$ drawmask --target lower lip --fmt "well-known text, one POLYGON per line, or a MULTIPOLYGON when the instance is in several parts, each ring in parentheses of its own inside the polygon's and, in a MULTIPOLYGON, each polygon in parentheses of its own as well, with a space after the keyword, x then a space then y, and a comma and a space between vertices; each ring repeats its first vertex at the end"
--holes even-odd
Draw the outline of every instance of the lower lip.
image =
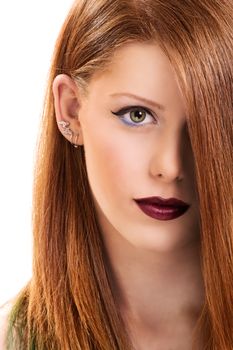
POLYGON ((177 218, 183 215, 189 208, 189 206, 183 207, 167 207, 148 204, 144 204, 136 202, 141 210, 147 215, 155 219, 166 221, 164 220, 172 220, 177 218))

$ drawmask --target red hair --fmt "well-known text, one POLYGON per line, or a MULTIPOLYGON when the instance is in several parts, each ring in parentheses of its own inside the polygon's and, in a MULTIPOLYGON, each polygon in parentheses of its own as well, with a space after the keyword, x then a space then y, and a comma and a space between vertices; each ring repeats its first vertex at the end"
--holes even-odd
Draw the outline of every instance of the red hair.
POLYGON ((233 200, 233 5, 231 0, 133 0, 79 0, 74 3, 63 25, 57 40, 50 71, 45 99, 35 165, 33 200, 33 277, 17 296, 11 314, 8 333, 8 349, 42 349, 103 350, 132 349, 131 344, 113 296, 101 235, 88 182, 83 148, 76 150, 61 134, 56 125, 52 84, 56 75, 64 73, 73 78, 84 91, 94 73, 105 69, 116 49, 129 42, 139 42, 154 41, 159 44, 171 61, 182 89, 187 109, 187 124, 194 157, 196 178, 200 211, 202 267, 206 299, 196 327, 196 333, 202 335, 206 350, 233 350, 233 200))

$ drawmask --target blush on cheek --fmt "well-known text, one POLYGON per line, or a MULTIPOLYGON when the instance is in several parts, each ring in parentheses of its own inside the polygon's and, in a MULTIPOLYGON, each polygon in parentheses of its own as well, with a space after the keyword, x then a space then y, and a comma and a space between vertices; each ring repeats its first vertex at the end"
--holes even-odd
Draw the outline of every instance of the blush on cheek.
POLYGON ((116 197, 124 192, 127 197, 128 187, 130 192, 130 183, 132 188, 132 183, 135 179, 135 174, 138 173, 138 168, 140 165, 138 152, 136 152, 131 139, 126 134, 121 131, 117 131, 113 132, 111 128, 103 124, 101 127, 95 128, 90 127, 88 132, 85 136, 85 148, 86 162, 89 178, 93 188, 98 192, 102 191, 106 192, 110 195, 116 197))
POLYGON ((99 189, 113 195, 116 195, 118 191, 122 191, 122 187, 127 179, 127 163, 123 156, 123 153, 114 147, 107 146, 102 144, 92 148, 92 150, 89 155, 87 153, 87 166, 89 175, 92 179, 93 184, 96 188, 99 187, 99 189), (95 150, 93 153, 93 149, 95 150))
POLYGON ((123 161, 122 157, 117 150, 108 148, 107 150, 106 148, 104 155, 103 155, 106 167, 113 176, 115 175, 115 177, 119 177, 119 173, 121 172, 122 167, 126 166, 125 165, 123 161))

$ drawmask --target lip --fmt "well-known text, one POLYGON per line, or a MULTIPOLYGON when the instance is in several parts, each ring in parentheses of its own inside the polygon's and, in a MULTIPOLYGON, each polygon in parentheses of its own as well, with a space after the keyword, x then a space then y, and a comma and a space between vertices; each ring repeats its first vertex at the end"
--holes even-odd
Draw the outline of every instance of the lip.
POLYGON ((151 197, 147 198, 135 199, 135 201, 141 210, 147 215, 153 218, 160 220, 172 220, 181 216, 189 209, 190 205, 182 201, 175 198, 164 199, 160 197, 151 197))
POLYGON ((165 199, 161 197, 148 197, 144 198, 134 199, 139 203, 155 205, 166 206, 182 207, 190 205, 189 204, 179 199, 175 198, 171 198, 165 199))

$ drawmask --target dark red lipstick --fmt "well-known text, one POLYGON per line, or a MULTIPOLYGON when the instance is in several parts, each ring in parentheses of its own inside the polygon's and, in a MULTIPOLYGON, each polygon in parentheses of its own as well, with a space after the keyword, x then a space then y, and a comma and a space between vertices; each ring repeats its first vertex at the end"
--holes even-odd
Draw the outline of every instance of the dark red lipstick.
POLYGON ((153 218, 160 220, 171 220, 179 217, 182 215, 189 209, 190 205, 186 203, 181 200, 174 198, 164 199, 160 197, 147 197, 149 198, 145 198, 135 199, 135 201, 138 205, 141 210, 147 215, 153 218))

